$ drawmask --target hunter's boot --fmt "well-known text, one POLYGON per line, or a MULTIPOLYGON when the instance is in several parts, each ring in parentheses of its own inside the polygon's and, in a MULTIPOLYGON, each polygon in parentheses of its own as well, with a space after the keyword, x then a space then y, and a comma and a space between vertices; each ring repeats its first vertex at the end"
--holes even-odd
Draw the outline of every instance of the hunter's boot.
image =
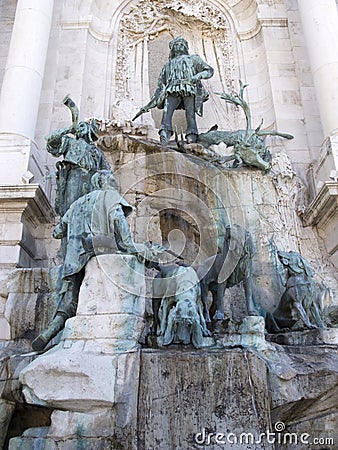
POLYGON ((44 349, 50 340, 56 336, 64 327, 67 317, 64 313, 57 313, 55 317, 46 329, 39 335, 37 337, 32 343, 32 348, 36 351, 40 351, 44 349))
POLYGON ((186 140, 188 144, 192 143, 196 143, 197 141, 198 135, 193 133, 191 133, 186 135, 186 140))

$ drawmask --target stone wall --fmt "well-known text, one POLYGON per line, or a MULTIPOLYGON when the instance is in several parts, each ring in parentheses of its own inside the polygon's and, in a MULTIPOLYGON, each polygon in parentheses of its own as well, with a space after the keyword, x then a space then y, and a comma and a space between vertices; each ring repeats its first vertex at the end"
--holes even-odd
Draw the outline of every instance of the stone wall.
MULTIPOLYGON (((54 4, 54 18, 42 94, 36 139, 40 147, 44 147, 44 136, 54 129, 68 124, 70 119, 60 102, 66 93, 70 93, 79 106, 83 118, 94 116, 122 123, 132 117, 140 106, 148 101, 156 83, 158 69, 167 61, 168 43, 172 35, 183 34, 188 40, 192 51, 201 54, 216 70, 215 76, 206 82, 212 99, 205 105, 205 118, 199 122, 200 129, 206 129, 216 123, 224 129, 234 129, 244 125, 244 117, 235 109, 224 104, 214 93, 231 89, 238 90, 238 78, 249 84, 248 99, 252 109, 254 127, 264 118, 263 128, 276 128, 294 135, 296 139, 283 145, 299 173, 305 178, 305 170, 308 164, 319 155, 319 148, 323 139, 310 69, 304 44, 296 1, 258 2, 244 0, 235 5, 227 1, 222 5, 211 2, 206 10, 197 2, 188 1, 176 6, 174 2, 166 4, 143 1, 118 2, 115 6, 84 1, 78 9, 71 5, 54 4), (189 23, 186 27, 182 27, 182 23, 189 23), (152 23, 151 32, 147 31, 152 23)), ((143 117, 139 121, 150 125, 149 135, 156 135, 152 129, 158 127, 158 112, 154 109, 152 120, 150 114, 143 117)), ((49 158, 50 172, 53 165, 49 158)))

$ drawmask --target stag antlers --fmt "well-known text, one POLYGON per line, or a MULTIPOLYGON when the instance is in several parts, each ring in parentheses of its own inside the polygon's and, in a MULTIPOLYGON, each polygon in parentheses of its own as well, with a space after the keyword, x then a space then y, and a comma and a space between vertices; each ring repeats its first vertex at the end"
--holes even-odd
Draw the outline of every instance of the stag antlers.
POLYGON ((260 124, 255 130, 252 129, 251 120, 251 113, 250 108, 248 104, 244 98, 244 90, 248 85, 239 80, 240 88, 239 93, 234 95, 224 92, 221 93, 217 92, 215 93, 218 95, 228 103, 234 104, 236 107, 240 107, 243 109, 246 119, 246 130, 243 142, 244 145, 249 144, 251 139, 253 135, 263 136, 276 135, 288 139, 293 139, 293 136, 291 134, 281 133, 275 130, 265 131, 260 130, 263 123, 263 118, 260 124))

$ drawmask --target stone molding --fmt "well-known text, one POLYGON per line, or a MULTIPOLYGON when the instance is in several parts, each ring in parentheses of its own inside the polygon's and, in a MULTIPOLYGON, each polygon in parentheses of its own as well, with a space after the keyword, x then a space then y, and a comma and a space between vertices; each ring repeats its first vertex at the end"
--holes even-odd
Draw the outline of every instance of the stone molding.
POLYGON ((26 220, 35 227, 42 223, 49 223, 54 219, 55 214, 44 192, 38 184, 30 184, 28 185, 0 185, 0 212, 13 213, 23 213, 26 220))
POLYGON ((303 221, 306 226, 312 225, 318 228, 319 235, 323 238, 327 252, 335 266, 338 267, 338 239, 337 235, 338 225, 338 181, 326 181, 317 195, 308 207, 303 216, 303 221))
POLYGON ((320 191, 315 198, 308 207, 306 211, 303 216, 303 221, 306 226, 312 225, 316 225, 320 227, 325 227, 328 222, 333 219, 338 212, 338 182, 334 181, 325 182, 320 191))
POLYGON ((38 255, 36 241, 39 237, 40 230, 40 226, 54 221, 55 214, 44 192, 38 184, 25 184, 21 185, 0 185, 0 205, 1 221, 0 250, 0 267, 28 267, 37 265, 35 259, 38 255))

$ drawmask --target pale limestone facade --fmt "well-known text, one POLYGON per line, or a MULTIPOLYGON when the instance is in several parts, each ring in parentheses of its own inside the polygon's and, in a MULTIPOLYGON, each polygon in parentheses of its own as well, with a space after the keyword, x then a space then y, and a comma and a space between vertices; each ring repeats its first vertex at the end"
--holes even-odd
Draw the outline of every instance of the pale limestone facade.
MULTIPOLYGON (((136 241, 169 239, 169 222, 177 224, 178 213, 185 221, 172 240, 176 252, 184 251, 189 263, 198 263, 217 251, 216 224, 227 218, 250 229, 256 246, 255 275, 258 285, 257 296, 266 307, 274 307, 281 293, 271 255, 271 242, 281 250, 296 250, 309 260, 318 280, 330 288, 324 307, 337 305, 338 229, 338 15, 337 0, 8 0, 0 2, 0 269, 0 350, 8 345, 10 355, 26 353, 22 360, 10 359, 6 366, 10 387, 23 382, 26 402, 54 409, 44 448, 52 448, 57 439, 70 441, 80 425, 86 428, 88 450, 100 434, 104 446, 115 432, 128 443, 126 449, 144 449, 135 439, 138 382, 150 378, 155 370, 167 370, 165 351, 156 363, 151 350, 140 355, 138 339, 142 333, 149 304, 143 302, 150 280, 126 280, 141 290, 127 298, 104 276, 120 265, 110 258, 90 261, 77 316, 68 321, 60 343, 49 353, 38 358, 30 353, 31 336, 45 327, 53 312, 45 295, 51 288, 47 269, 56 265, 58 243, 50 237, 57 219, 53 210, 55 191, 55 160, 45 150, 45 137, 53 130, 70 125, 70 114, 61 101, 68 93, 80 109, 80 119, 96 117, 102 126, 100 144, 116 175, 120 189, 136 210, 129 224, 136 241), (262 129, 292 133, 293 141, 271 136, 266 142, 274 158, 270 175, 253 170, 223 171, 169 152, 164 160, 152 140, 157 140, 161 111, 153 110, 131 123, 131 119, 154 91, 161 66, 168 60, 168 41, 180 34, 188 40, 191 53, 199 53, 215 70, 215 75, 204 83, 211 96, 204 108, 204 117, 198 119, 199 131, 206 131, 216 123, 225 131, 245 128, 244 115, 218 98, 217 91, 238 92, 239 79, 247 84, 246 97, 251 108, 253 128, 263 120, 262 129), (65 383, 75 377, 80 381, 71 396, 65 383), (102 377, 97 380, 93 364, 100 368, 102 377), (117 411, 113 419, 106 419, 114 406, 117 411), (61 385, 55 396, 52 390, 57 380, 61 385), (111 306, 109 294, 119 301, 111 306)), ((251 354, 237 381, 255 379, 260 396, 259 417, 264 427, 268 425, 270 411, 274 420, 287 422, 289 409, 302 398, 313 401, 313 411, 300 410, 290 429, 301 432, 310 427, 318 431, 336 429, 335 401, 332 395, 334 364, 330 359, 317 368, 309 363, 294 370, 283 350, 264 346, 260 349, 271 371, 268 383, 263 362, 251 354), (325 399, 329 419, 323 419, 321 399, 325 399), (321 369, 329 374, 321 386, 321 369), (283 358, 282 367, 275 362, 283 358)), ((0 385, 0 447, 17 399, 5 383, 0 385)), ((243 292, 236 288, 227 294, 226 309, 233 309, 234 319, 243 319, 243 311, 235 305, 243 301, 243 292)), ((148 424, 147 446, 152 444, 158 430, 151 427, 172 419, 168 413, 148 424)), ((29 449, 42 430, 34 430, 11 448, 29 449)), ((145 403, 160 390, 155 379, 152 389, 144 383, 139 395, 145 403)), ((246 348, 257 344, 256 337, 239 333, 237 341, 246 348)), ((227 377, 243 356, 229 351, 227 377)), ((184 356, 181 363, 200 367, 193 353, 184 356)), ((256 409, 249 396, 244 402, 242 413, 256 409)), ((336 344, 334 329, 331 337, 321 336, 321 343, 336 344)), ((217 358, 211 363, 206 356, 205 367, 219 367, 217 358)), ((200 425, 208 416, 208 404, 204 404, 200 425)), ((174 122, 180 127, 184 116, 177 112, 174 122)), ((174 377, 170 375, 165 389, 170 393, 174 377)), ((209 395, 217 397, 211 383, 209 395)), ((252 420, 248 416, 240 431, 252 420)), ((299 337, 302 346, 308 337, 299 337)), ((317 359, 321 351, 312 349, 317 359)), ((265 342, 262 329, 259 342, 265 342)))
MULTIPOLYGON (((19 1, 7 1, 2 3, 0 81, 2 85, 0 103, 1 187, 2 223, 15 222, 11 232, 1 232, 0 261, 1 266, 37 266, 46 258, 49 243, 34 249, 38 225, 25 224, 26 235, 16 223, 30 205, 40 210, 39 223, 50 222, 51 212, 47 204, 53 194, 53 178, 46 178, 46 174, 54 171, 54 162, 46 154, 44 137, 52 130, 69 124, 69 118, 61 101, 68 92, 79 106, 82 118, 94 117, 123 126, 149 98, 154 89, 159 69, 167 59, 167 44, 172 36, 183 34, 190 43, 190 51, 200 54, 215 68, 215 75, 205 83, 211 98, 205 106, 204 118, 199 121, 200 130, 204 131, 217 122, 222 129, 237 129, 244 126, 244 115, 223 103, 214 92, 237 90, 239 78, 249 85, 247 93, 253 116, 253 126, 257 126, 264 118, 263 129, 277 129, 294 135, 292 142, 270 137, 268 142, 273 152, 282 149, 288 154, 297 173, 309 188, 310 196, 314 200, 306 214, 306 225, 312 224, 318 227, 333 261, 337 264, 337 239, 327 238, 335 229, 337 188, 336 184, 338 101, 336 91, 338 58, 337 51, 338 18, 335 0, 264 0, 184 1, 159 1, 61 2, 19 1), (18 196, 26 199, 13 217, 8 204, 12 197, 15 204, 18 196), (321 219, 322 214, 330 217, 329 221, 321 219), (27 195, 27 183, 32 187, 27 195)), ((136 126, 148 125, 147 135, 156 138, 160 112, 154 110, 138 119, 136 126)), ((177 115, 176 123, 181 124, 181 117, 177 115)))

